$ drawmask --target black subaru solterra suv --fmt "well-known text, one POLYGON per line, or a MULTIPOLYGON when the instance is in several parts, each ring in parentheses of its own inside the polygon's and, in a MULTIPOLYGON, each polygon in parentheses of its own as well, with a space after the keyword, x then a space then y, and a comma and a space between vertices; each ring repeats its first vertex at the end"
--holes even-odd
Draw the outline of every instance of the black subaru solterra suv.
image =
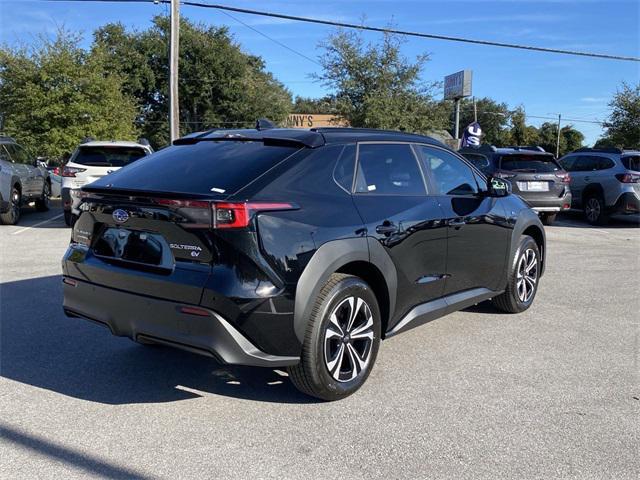
POLYGON ((399 132, 342 128, 306 129, 213 130, 178 139, 173 145, 82 188, 84 198, 63 263, 64 309, 68 316, 84 318, 107 326, 114 335, 126 336, 141 344, 164 344, 211 356, 223 363, 268 367, 287 367, 294 386, 310 395, 327 400, 343 399, 364 384, 374 364, 381 339, 388 338, 446 314, 491 298, 497 308, 511 313, 528 309, 535 296, 545 263, 545 233, 539 218, 519 197, 509 194, 508 180, 484 177, 471 163, 432 138, 399 132))

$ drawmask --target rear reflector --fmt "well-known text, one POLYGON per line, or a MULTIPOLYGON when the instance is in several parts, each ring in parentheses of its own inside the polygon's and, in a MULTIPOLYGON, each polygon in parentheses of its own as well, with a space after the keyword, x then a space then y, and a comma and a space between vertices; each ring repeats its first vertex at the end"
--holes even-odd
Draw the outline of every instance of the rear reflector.
POLYGON ((180 307, 180 312, 186 314, 204 317, 209 317, 210 313, 206 310, 201 308, 195 307, 190 307, 184 306, 186 307, 180 307))

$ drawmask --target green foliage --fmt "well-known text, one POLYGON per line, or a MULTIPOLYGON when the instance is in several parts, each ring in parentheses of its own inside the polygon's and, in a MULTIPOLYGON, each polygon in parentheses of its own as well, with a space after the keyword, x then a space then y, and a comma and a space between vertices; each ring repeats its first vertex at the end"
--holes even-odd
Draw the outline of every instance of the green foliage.
POLYGON ((320 59, 324 71, 315 77, 332 90, 336 99, 336 113, 347 120, 351 126, 424 132, 448 126, 446 118, 433 100, 431 94, 435 84, 424 84, 421 80, 421 74, 428 59, 427 55, 420 55, 413 63, 401 55, 401 39, 396 35, 385 33, 380 44, 365 43, 361 32, 339 30, 330 36, 321 46, 324 51, 320 59))
MULTIPOLYGON (((483 143, 487 143, 497 146, 504 146, 509 142, 505 130, 508 126, 510 113, 507 104, 499 103, 491 98, 485 97, 476 100, 477 121, 481 126, 483 134, 482 139, 483 143)), ((465 127, 474 122, 474 108, 472 99, 462 99, 460 107, 460 131, 462 132, 465 127)), ((453 102, 448 102, 451 106, 451 112, 454 109, 453 102)), ((453 124, 453 112, 451 123, 453 124)))
MULTIPOLYGON (((242 128, 252 126, 257 118, 267 117, 276 122, 284 121, 291 108, 291 94, 270 73, 266 72, 264 62, 258 57, 246 54, 230 36, 226 27, 208 27, 202 24, 196 24, 181 18, 179 73, 179 95, 181 130, 182 134, 214 127, 242 128)), ((125 90, 135 96, 140 106, 138 121, 145 137, 149 138, 153 145, 160 146, 168 143, 168 47, 170 26, 168 17, 156 16, 151 28, 142 32, 127 32, 121 24, 108 24, 95 32, 94 49, 102 49, 109 53, 109 63, 114 70, 122 73, 127 80, 125 90)))
POLYGON ((607 120, 604 124, 607 133, 597 142, 596 146, 601 147, 618 147, 632 149, 640 149, 640 83, 631 86, 624 81, 608 105, 612 110, 607 120))
POLYGON ((110 73, 106 67, 106 57, 100 50, 91 55, 80 47, 81 37, 61 29, 53 40, 41 37, 36 45, 28 50, 24 48, 13 49, 0 47, 0 110, 5 114, 5 132, 38 155, 54 158, 59 158, 72 151, 83 137, 88 136, 105 139, 134 139, 137 133, 133 122, 136 111, 134 100, 123 93, 121 77, 116 73, 110 73))
POLYGON ((337 107, 335 98, 331 96, 327 96, 315 99, 313 98, 296 96, 291 113, 299 113, 297 114, 305 113, 328 114, 335 114, 337 107))

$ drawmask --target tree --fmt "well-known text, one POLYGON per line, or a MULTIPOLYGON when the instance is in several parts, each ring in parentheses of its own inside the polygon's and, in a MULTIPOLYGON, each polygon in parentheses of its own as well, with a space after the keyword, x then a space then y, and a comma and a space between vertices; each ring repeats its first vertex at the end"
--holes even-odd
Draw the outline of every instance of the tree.
MULTIPOLYGON (((539 134, 539 145, 546 150, 545 151, 553 153, 555 155, 556 153, 558 137, 558 125, 554 122, 544 122, 538 130, 539 134)), ((566 139, 562 134, 562 130, 561 128, 560 143, 560 157, 567 151, 567 143, 566 139)))
POLYGON ((427 55, 418 56, 413 63, 403 57, 400 50, 402 42, 399 36, 386 32, 380 44, 365 43, 361 32, 338 30, 319 46, 325 51, 319 59, 324 71, 314 76, 332 90, 336 100, 336 113, 347 120, 354 127, 382 128, 422 132, 447 127, 446 117, 442 115, 431 94, 435 84, 425 84, 421 79, 421 74, 428 59, 427 55))
MULTIPOLYGON (((208 27, 182 18, 180 29, 179 88, 181 134, 216 127, 233 127, 242 128, 254 125, 256 118, 267 117, 276 122, 284 121, 291 108, 291 94, 267 71, 261 58, 244 53, 238 44, 234 42, 226 27, 208 27)), ((127 81, 124 89, 136 97, 139 104, 138 121, 146 137, 157 147, 168 142, 168 46, 170 28, 169 19, 163 16, 156 16, 150 29, 140 32, 127 32, 121 24, 108 24, 94 33, 94 49, 101 49, 109 53, 109 61, 113 69, 126 75, 127 81)))
POLYGON ((571 125, 566 126, 561 128, 561 136, 563 137, 566 144, 566 149, 560 152, 561 156, 582 147, 585 138, 583 134, 571 125))
POLYGON ((510 145, 537 145, 540 140, 539 132, 535 127, 526 125, 526 115, 523 107, 519 106, 515 110, 511 112, 510 123, 511 121, 511 128, 509 134, 505 139, 510 145))
POLYGON ((605 136, 597 142, 596 146, 609 146, 624 147, 632 149, 640 149, 640 82, 634 86, 623 82, 610 102, 609 106, 612 110, 608 118, 603 125, 606 130, 605 136))
POLYGON ((90 53, 80 48, 81 36, 60 29, 53 41, 43 37, 30 49, 22 48, 0 48, 0 110, 5 116, 5 129, 8 134, 16 137, 19 142, 37 154, 51 158, 59 158, 73 150, 83 137, 134 139, 137 133, 133 123, 136 112, 134 100, 122 92, 123 82, 118 73, 109 73, 105 66, 105 57, 101 51, 90 53))
POLYGON ((291 112, 292 113, 305 113, 328 114, 335 114, 337 107, 335 98, 331 96, 327 96, 315 99, 313 98, 296 96, 291 112))

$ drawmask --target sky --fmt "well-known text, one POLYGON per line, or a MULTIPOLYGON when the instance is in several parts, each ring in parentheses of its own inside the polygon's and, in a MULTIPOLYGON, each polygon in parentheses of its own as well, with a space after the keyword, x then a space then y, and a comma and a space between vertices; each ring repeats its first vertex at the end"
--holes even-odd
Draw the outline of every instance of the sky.
MULTIPOLYGON (((274 12, 383 27, 392 24, 398 29, 510 43, 640 57, 640 0, 323 0, 260 0, 200 0, 207 2, 274 12)), ((533 117, 556 117, 559 112, 565 118, 584 120, 568 122, 584 133, 588 144, 595 142, 602 133, 601 126, 595 122, 604 120, 609 112, 608 103, 622 81, 633 83, 640 81, 640 63, 587 58, 408 37, 402 52, 410 60, 423 53, 431 55, 422 76, 425 82, 441 81, 445 75, 465 69, 473 70, 473 95, 478 98, 487 96, 508 104, 510 108, 524 105, 530 124, 538 126, 546 120, 533 117)), ((237 13, 229 15, 217 10, 183 6, 180 13, 191 20, 209 25, 226 25, 245 52, 263 57, 267 68, 295 95, 317 97, 328 93, 325 87, 309 77, 320 69, 317 64, 288 50, 244 25, 240 21, 312 59, 322 54, 317 45, 335 30, 331 27, 237 13)), ((121 22, 129 28, 146 29, 155 15, 168 13, 168 6, 149 1, 142 3, 107 3, 23 0, 0 0, 0 43, 11 46, 36 42, 39 34, 53 35, 59 27, 84 33, 88 46, 94 29, 108 22, 121 22)), ((368 31, 364 38, 374 42, 382 35, 368 31)), ((442 90, 436 92, 436 97, 442 97, 442 90)))

